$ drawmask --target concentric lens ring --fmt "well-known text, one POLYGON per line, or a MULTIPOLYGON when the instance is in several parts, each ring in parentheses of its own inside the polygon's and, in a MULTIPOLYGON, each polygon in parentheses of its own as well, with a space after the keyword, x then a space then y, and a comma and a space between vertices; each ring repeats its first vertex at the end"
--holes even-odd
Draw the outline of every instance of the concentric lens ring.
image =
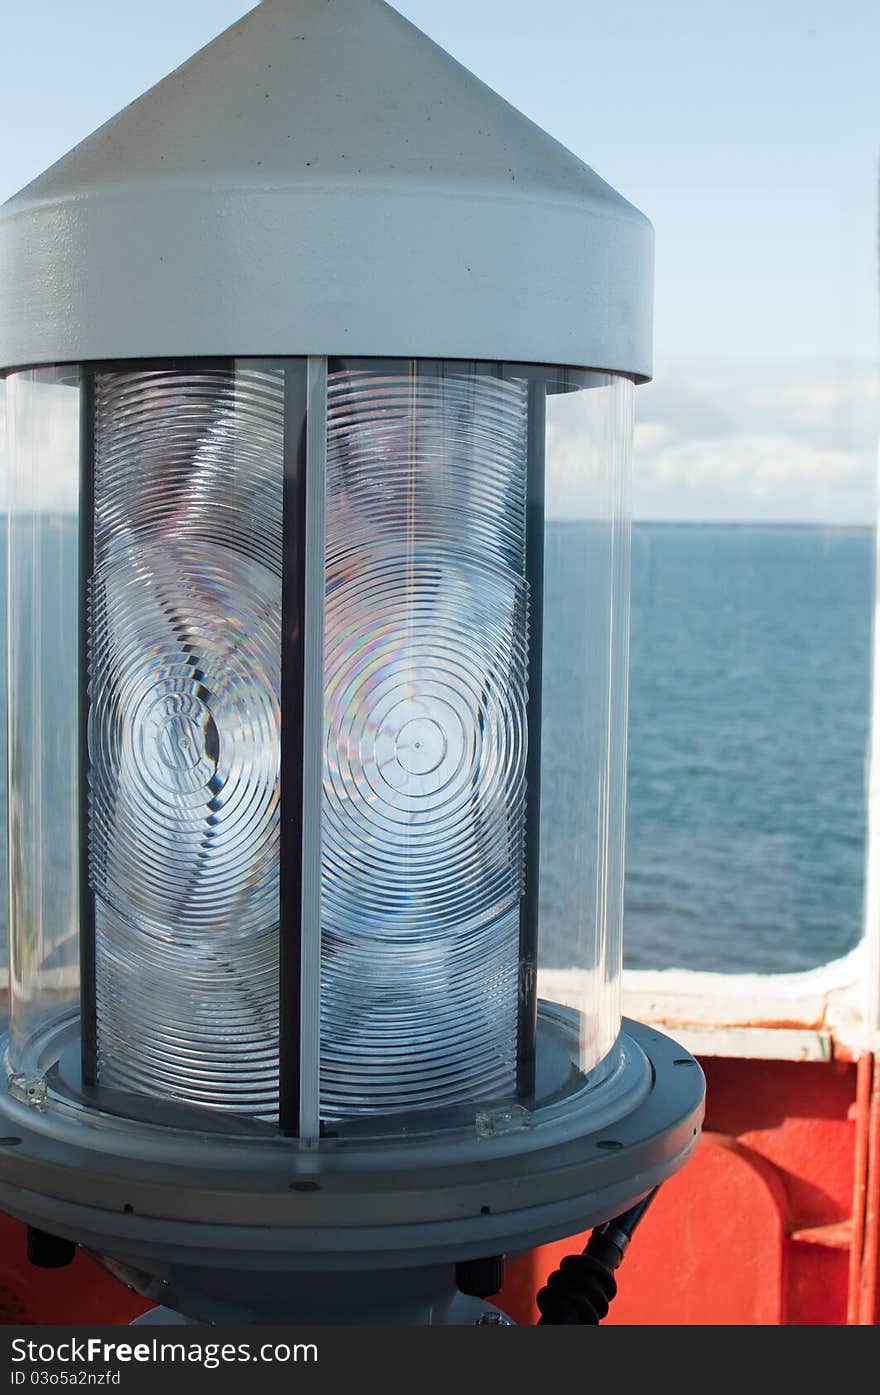
POLYGON ((217 935, 246 936, 277 919, 277 886, 280 663, 274 640, 278 616, 275 580, 263 569, 217 549, 209 564, 184 544, 131 551, 122 565, 119 555, 94 575, 92 644, 102 663, 95 665, 90 720, 92 853, 95 892, 124 916, 139 915, 143 933, 183 942, 217 935), (244 624, 234 618, 246 595, 249 614, 244 624))
POLYGON ((236 367, 187 372, 155 370, 96 374, 96 418, 98 458, 95 500, 95 556, 100 561, 117 547, 168 537, 202 543, 208 551, 219 545, 281 574, 282 518, 280 481, 283 446, 283 374, 279 371, 236 367))
POLYGON ((516 1051, 519 922, 524 850, 527 630, 524 570, 526 385, 477 375, 406 376, 345 372, 331 375, 328 396, 322 932, 322 1109, 329 1119, 443 1107, 507 1095, 513 1087, 516 1051))
POLYGON ((283 376, 279 371, 232 368, 200 371, 99 372, 95 376, 94 568, 89 603, 89 872, 95 900, 98 1081, 104 1086, 270 1119, 277 1117, 279 991, 278 946, 283 376))
MULTIPOLYGON (((324 817, 324 925, 332 930, 344 924, 352 936, 441 938, 495 918, 519 899, 523 866, 517 854, 523 816, 525 728, 525 643, 522 583, 501 571, 461 558, 450 564, 438 548, 414 550, 405 570, 367 556, 363 571, 331 591, 326 612, 325 694, 327 717, 324 817), (400 761, 400 733, 405 729, 426 734, 428 757, 424 770, 408 768, 400 761), (357 611, 361 640, 352 644, 350 621, 357 611)), ((408 762, 423 763, 413 746, 408 762)))

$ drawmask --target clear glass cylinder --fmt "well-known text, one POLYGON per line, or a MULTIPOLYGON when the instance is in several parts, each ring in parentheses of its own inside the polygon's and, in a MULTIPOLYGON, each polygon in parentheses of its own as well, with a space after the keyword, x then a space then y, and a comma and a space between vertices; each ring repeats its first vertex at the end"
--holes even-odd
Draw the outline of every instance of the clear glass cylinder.
POLYGON ((609 1052, 619 1034, 622 957, 630 597, 632 381, 616 375, 573 373, 548 382, 546 402, 546 457, 541 780, 541 832, 539 994, 578 1010, 580 1025, 579 1069, 589 1071, 609 1052))
POLYGON ((328 380, 325 646, 325 765, 323 819, 321 1103, 326 1118, 395 1113, 511 1096, 516 1092, 517 1018, 524 863, 527 665, 526 484, 528 422, 527 383, 451 366, 394 364, 376 370, 332 368, 328 380))
POLYGON ((79 827, 79 615, 78 611, 80 443, 80 390, 77 370, 49 368, 12 373, 6 381, 7 613, 7 734, 8 906, 11 1069, 29 1080, 37 1071, 32 1048, 39 1031, 66 1012, 75 1011, 79 993, 78 831, 79 827))
POLYGON ((96 1086, 272 1119, 277 1117, 279 1006, 279 799, 282 511, 284 394, 281 369, 229 364, 186 370, 95 370, 93 377, 92 563, 89 581, 88 872, 94 940, 96 1086))
POLYGON ((587 1073, 612 1049, 620 1026, 632 382, 582 370, 454 361, 320 359, 104 366, 8 375, 10 959, 13 1067, 24 1070, 43 1027, 82 1000, 84 1084, 122 1114, 141 1096, 168 1106, 167 1121, 185 1123, 193 1109, 249 1116, 305 1133, 303 1099, 313 1100, 312 1133, 506 1102, 534 1105, 541 1046, 537 995, 577 1011, 573 1065, 587 1073))

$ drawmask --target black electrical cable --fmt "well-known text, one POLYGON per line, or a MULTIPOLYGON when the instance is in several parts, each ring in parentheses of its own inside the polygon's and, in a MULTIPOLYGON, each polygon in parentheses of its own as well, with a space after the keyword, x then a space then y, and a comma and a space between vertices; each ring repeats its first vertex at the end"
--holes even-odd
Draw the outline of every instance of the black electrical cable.
POLYGON ((619 1216, 595 1228, 583 1252, 565 1257, 537 1295, 537 1304, 541 1314, 538 1325, 597 1325, 603 1320, 617 1291, 615 1272, 620 1265, 636 1228, 660 1189, 656 1187, 640 1201, 619 1216))

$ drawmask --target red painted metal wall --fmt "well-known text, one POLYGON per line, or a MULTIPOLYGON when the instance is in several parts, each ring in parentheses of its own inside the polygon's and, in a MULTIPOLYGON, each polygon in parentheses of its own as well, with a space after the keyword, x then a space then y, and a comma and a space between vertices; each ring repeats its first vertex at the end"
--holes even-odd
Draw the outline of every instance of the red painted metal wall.
POLYGON ((68 1267, 52 1270, 33 1268, 26 1259, 26 1229, 8 1217, 0 1215, 0 1325, 103 1324, 126 1324, 151 1305, 129 1291, 81 1251, 68 1267))
MULTIPOLYGON (((880 1070, 868 1055, 856 1065, 710 1059, 702 1062, 707 1078, 706 1130, 697 1157, 662 1189, 634 1239, 619 1275, 619 1294, 606 1321, 619 1324, 835 1324, 880 1322, 877 1300, 877 1143, 866 1147, 877 1117, 880 1070)), ((534 1295, 565 1254, 584 1247, 586 1234, 571 1242, 543 1247, 511 1263, 501 1301, 520 1322, 535 1322, 534 1295)))
MULTIPOLYGON (((878 1296, 878 1217, 880 1213, 880 1058, 865 1056, 857 1063, 800 1063, 713 1059, 703 1061, 708 1084, 706 1130, 697 1158, 663 1188, 636 1235, 619 1275, 619 1294, 606 1321, 618 1324, 809 1324, 880 1323, 878 1296)), ((82 1254, 66 1270, 33 1270, 26 1261, 24 1228, 0 1216, 0 1323, 127 1323, 147 1306, 82 1254)), ((510 1264, 501 1303, 519 1322, 535 1322, 534 1295, 564 1255, 585 1245, 587 1235, 531 1252, 510 1264)))

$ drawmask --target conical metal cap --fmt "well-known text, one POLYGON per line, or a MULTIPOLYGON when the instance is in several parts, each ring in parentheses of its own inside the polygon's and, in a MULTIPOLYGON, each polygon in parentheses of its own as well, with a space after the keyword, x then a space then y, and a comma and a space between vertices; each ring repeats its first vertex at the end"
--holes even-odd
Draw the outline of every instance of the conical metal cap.
POLYGON ((111 358, 205 355, 353 354, 501 359, 574 364, 649 376, 652 236, 649 223, 581 161, 487 88, 382 0, 265 0, 257 8, 59 161, 0 210, 0 366, 111 358))

